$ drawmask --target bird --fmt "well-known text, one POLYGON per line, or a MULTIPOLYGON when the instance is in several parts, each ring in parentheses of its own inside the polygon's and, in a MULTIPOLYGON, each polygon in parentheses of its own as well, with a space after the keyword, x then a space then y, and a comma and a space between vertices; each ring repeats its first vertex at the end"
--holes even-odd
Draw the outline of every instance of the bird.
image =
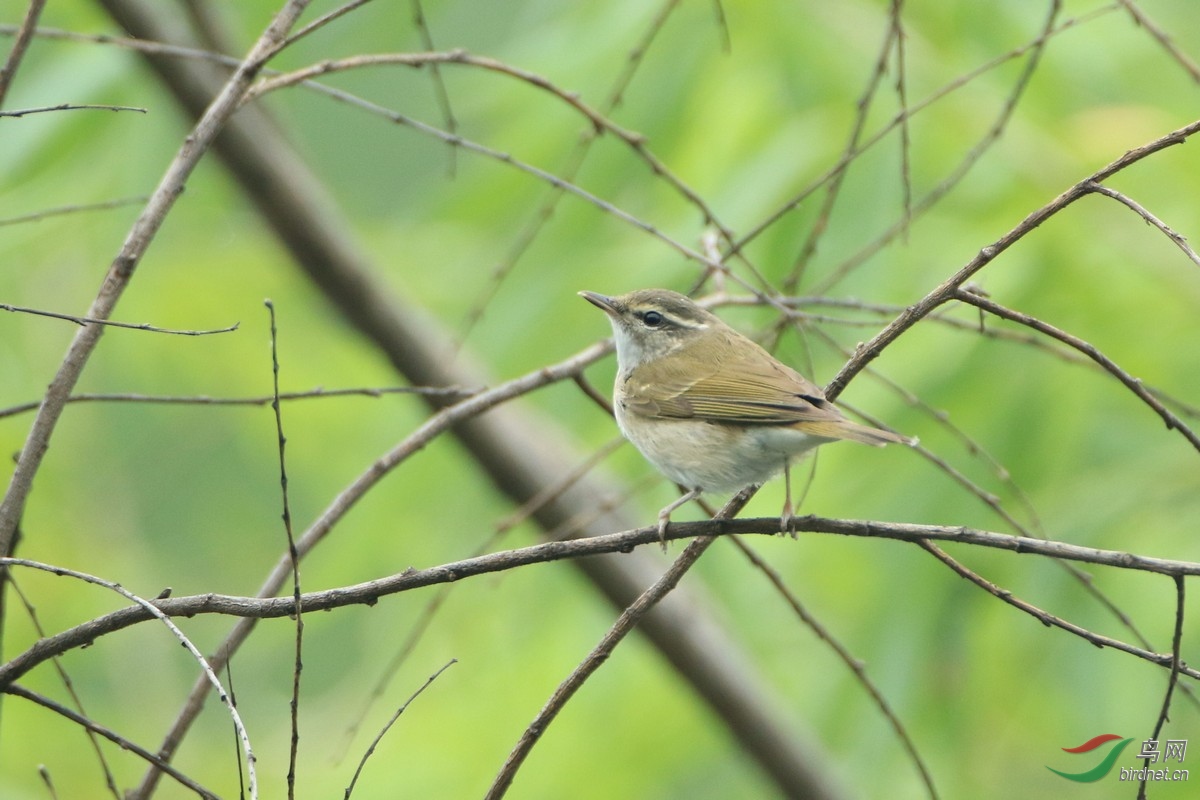
MULTIPOLYGON (((605 312, 612 328, 618 366, 613 395, 614 416, 621 433, 662 474, 688 491, 658 513, 658 534, 664 547, 671 512, 707 491, 723 493, 763 484, 813 448, 832 441, 849 440, 880 447, 892 443, 915 445, 917 440, 851 421, 825 397, 822 389, 687 296, 667 289, 641 289, 614 297, 584 290, 578 294, 605 312)), ((790 487, 780 523, 783 531, 791 529, 792 513, 790 487)))

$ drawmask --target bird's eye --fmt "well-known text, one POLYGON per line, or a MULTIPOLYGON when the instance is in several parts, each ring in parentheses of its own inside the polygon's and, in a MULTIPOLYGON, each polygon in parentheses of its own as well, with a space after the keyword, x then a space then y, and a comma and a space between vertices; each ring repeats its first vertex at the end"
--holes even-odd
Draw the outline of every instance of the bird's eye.
POLYGON ((661 325, 664 319, 662 314, 656 311, 648 311, 643 315, 642 320, 646 327, 655 328, 661 325))

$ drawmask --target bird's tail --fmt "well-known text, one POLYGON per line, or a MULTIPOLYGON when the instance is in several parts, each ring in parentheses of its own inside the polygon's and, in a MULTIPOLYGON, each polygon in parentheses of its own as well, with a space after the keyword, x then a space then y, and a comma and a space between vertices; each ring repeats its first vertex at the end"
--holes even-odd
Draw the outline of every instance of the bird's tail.
POLYGON ((879 447, 892 443, 903 444, 914 446, 918 443, 917 437, 906 437, 893 432, 856 423, 843 418, 834 428, 837 437, 879 447))

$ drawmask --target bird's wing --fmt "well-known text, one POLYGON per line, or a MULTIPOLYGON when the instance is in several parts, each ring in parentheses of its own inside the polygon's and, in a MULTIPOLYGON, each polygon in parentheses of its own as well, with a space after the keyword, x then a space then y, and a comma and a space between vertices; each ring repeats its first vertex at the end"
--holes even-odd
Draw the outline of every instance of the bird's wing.
POLYGON ((705 358, 667 359, 635 369, 625 378, 622 401, 626 411, 643 417, 662 419, 690 419, 734 425, 770 425, 791 426, 807 434, 828 439, 848 439, 876 446, 895 442, 914 443, 901 435, 849 421, 826 397, 820 388, 794 370, 778 361, 755 343, 730 330, 720 342, 709 341, 705 358))
POLYGON ((697 419, 734 424, 784 424, 841 420, 842 414, 825 399, 819 387, 779 362, 749 340, 741 340, 736 347, 724 346, 711 347, 711 357, 703 360, 685 359, 686 369, 672 367, 671 360, 634 371, 625 382, 626 410, 652 418, 697 419))

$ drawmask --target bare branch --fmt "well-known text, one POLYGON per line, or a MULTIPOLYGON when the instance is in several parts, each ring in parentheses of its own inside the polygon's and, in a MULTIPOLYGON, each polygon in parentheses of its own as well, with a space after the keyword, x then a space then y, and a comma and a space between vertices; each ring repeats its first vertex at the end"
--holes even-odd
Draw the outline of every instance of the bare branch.
POLYGON ((890 26, 895 32, 895 89, 902 121, 900 125, 900 178, 902 193, 902 228, 906 231, 911 223, 913 215, 911 153, 911 138, 908 113, 908 74, 905 43, 906 35, 903 24, 902 15, 905 0, 892 0, 890 15, 890 26))
MULTIPOLYGON (((467 339, 501 285, 540 234, 551 218, 563 195, 562 190, 552 189, 517 236, 502 259, 492 268, 488 284, 467 310, 459 340, 459 345, 467 339)), ((600 107, 603 114, 609 115, 618 107, 636 72, 643 62, 652 43, 678 5, 680 0, 666 0, 650 23, 640 39, 629 51, 623 68, 616 78, 605 101, 600 107)), ((593 124, 583 129, 573 150, 568 154, 559 174, 566 180, 574 182, 585 163, 593 145, 601 133, 593 124)))
POLYGON ((285 46, 290 45, 339 18, 370 2, 370 0, 352 0, 325 14, 291 34, 285 42, 285 46))
MULTIPOLYGON (((180 46, 158 41, 121 37, 104 34, 85 34, 74 31, 41 27, 34 32, 37 37, 52 40, 111 45, 141 53, 191 59, 215 63, 235 70, 242 62, 238 58, 193 47, 180 46)), ((16 26, 0 24, 0 35, 17 35, 19 30, 16 26)))
POLYGON ((57 216, 99 210, 107 210, 132 205, 144 204, 149 201, 149 196, 137 196, 93 203, 68 205, 13 217, 0 219, 0 226, 12 225, 38 221, 57 216))
MULTIPOLYGON (((653 174, 661 178, 701 211, 704 223, 716 226, 729 242, 733 241, 733 232, 724 226, 700 195, 689 187, 649 150, 643 137, 619 126, 581 100, 577 94, 560 88, 545 77, 491 58, 473 55, 461 49, 438 53, 406 53, 367 55, 324 61, 296 71, 274 75, 259 82, 247 96, 246 102, 277 89, 299 85, 383 117, 449 144, 506 164, 542 180, 556 190, 575 195, 623 221, 662 241, 681 254, 711 270, 722 270, 719 263, 671 238, 656 227, 572 183, 571 179, 524 162, 509 153, 502 152, 358 97, 342 90, 316 83, 314 79, 328 73, 379 65, 399 65, 413 67, 442 64, 464 64, 508 75, 549 93, 581 113, 596 131, 612 134, 627 146, 646 163, 653 174)), ((730 276, 752 292, 752 287, 741 278, 730 276)))
MULTIPOLYGON (((163 176, 150 201, 131 229, 120 251, 114 259, 86 318, 107 319, 120 299, 144 253, 151 243, 198 162, 239 105, 243 95, 266 60, 279 49, 287 32, 310 0, 288 0, 253 46, 241 64, 185 140, 163 176)), ((90 325, 81 328, 70 346, 37 414, 0 507, 0 553, 9 554, 16 525, 24 508, 35 475, 49 446, 50 438, 70 394, 98 341, 104 326, 90 325)))
POLYGON ((205 330, 186 330, 162 328, 146 323, 135 324, 89 317, 83 317, 7 304, 0 303, 0 310, 18 313, 24 313, 69 321, 81 326, 92 324, 131 329, 164 334, 188 336, 202 336, 233 332, 239 329, 240 323, 236 323, 231 326, 219 329, 205 330))
POLYGON ((30 0, 20 27, 16 33, 15 40, 9 54, 0 70, 0 106, 2 106, 21 62, 34 35, 39 18, 45 6, 46 0, 30 0))
MULTIPOLYGON (((442 116, 443 128, 452 135, 457 135, 458 125, 452 106, 447 88, 439 64, 430 64, 429 68, 436 100, 442 116)), ((409 0, 413 22, 420 36, 425 51, 433 51, 437 49, 434 43, 420 0, 409 0)), ((456 173, 457 152, 452 145, 447 148, 448 158, 448 177, 453 178, 456 173)))
MULTIPOLYGON (((1161 666, 1170 666, 1170 656, 1149 651, 1092 631, 1048 612, 1000 587, 980 575, 952 557, 941 548, 929 541, 920 541, 920 546, 963 578, 978 586, 996 598, 1033 617, 1047 627, 1054 627, 1077 636, 1098 647, 1106 647, 1125 652, 1161 666)), ((1200 671, 1193 671, 1189 675, 1200 679, 1200 671)))
MULTIPOLYGON (((303 606, 311 612, 359 604, 373 604, 385 596, 530 565, 611 553, 626 553, 640 546, 659 544, 657 525, 621 532, 568 540, 552 541, 517 549, 483 555, 422 570, 413 569, 381 579, 302 595, 303 606)), ((808 515, 793 518, 795 531, 914 542, 943 541, 1009 551, 1019 555, 1039 555, 1133 571, 1175 576, 1200 576, 1200 563, 1140 555, 964 527, 840 519, 808 515)), ((152 618, 146 607, 125 608, 41 640, 0 667, 0 687, 7 686, 50 657, 93 641, 98 637, 152 618)), ((149 605, 169 616, 217 614, 255 619, 278 618, 295 614, 293 597, 243 597, 209 594, 152 600, 149 605)), ((666 536, 668 540, 736 534, 778 535, 781 523, 778 517, 709 520, 669 524, 666 536)), ((1124 647, 1125 651, 1162 666, 1170 665, 1170 656, 1124 647)), ((0 559, 0 565, 30 563, 20 559, 0 559)), ((1200 671, 1181 667, 1183 673, 1200 679, 1200 671)))
MULTIPOLYGON (((66 576, 115 592, 134 604, 135 608, 164 624, 187 650, 200 667, 206 678, 217 691, 220 699, 232 719, 237 735, 247 759, 250 798, 257 798, 257 781, 255 767, 255 760, 248 735, 236 708, 222 686, 219 679, 206 659, 191 641, 157 605, 157 601, 146 600, 125 589, 118 584, 83 572, 24 559, 12 558, 2 558, 0 563, 6 567, 19 566, 47 572, 59 576, 66 576)), ((11 688, 10 683, 3 685, 6 691, 11 688)))
MULTIPOLYGON (((1169 716, 1173 693, 1177 685, 1182 662, 1181 651, 1185 610, 1185 581, 1183 576, 1175 576, 1176 603, 1175 622, 1172 649, 1171 670, 1162 706, 1150 738, 1157 740, 1169 716)), ((1139 784, 1138 796, 1139 800, 1145 800, 1147 779, 1144 775, 1139 784)), ((1143 766, 1148 768, 1150 764, 1148 759, 1143 766)))
MULTIPOLYGON (((609 657, 618 645, 646 613, 673 589, 715 540, 713 536, 700 536, 692 541, 659 579, 626 608, 597 645, 559 686, 519 739, 485 795, 485 800, 498 800, 505 795, 519 769, 548 726, 574 694, 609 657)), ((755 491, 751 488, 736 495, 717 515, 717 519, 729 519, 736 515, 755 491)), ((837 796, 833 791, 822 792, 821 796, 837 796)))
POLYGON ((104 110, 116 112, 129 111, 147 114, 147 108, 99 104, 70 104, 66 103, 53 106, 30 108, 11 111, 0 111, 0 118, 20 118, 28 115, 60 111, 87 110, 104 110))
MULTIPOLYGON (((3 573, 6 586, 11 586, 12 591, 19 598, 34 629, 39 637, 43 638, 47 635, 34 605, 22 590, 20 584, 10 570, 4 568, 3 573)), ((115 800, 123 800, 110 766, 102 748, 96 732, 85 728, 91 745, 96 754, 97 760, 104 775, 106 787, 115 800)), ((51 660, 55 671, 81 718, 87 718, 87 714, 80 696, 61 659, 56 657, 51 660)))
POLYGON ((344 793, 345 800, 349 799, 360 775, 366 763, 386 734, 412 702, 422 693, 444 672, 453 664, 457 663, 457 659, 451 659, 428 678, 423 685, 416 690, 397 710, 384 727, 380 731, 363 755, 344 793))
POLYGON ((1096 183, 1090 187, 1091 191, 1114 199, 1136 212, 1147 222, 1161 231, 1194 263, 1200 266, 1200 256, 1187 243, 1186 238, 1176 232, 1131 198, 1115 190, 1096 183))
POLYGON ((1056 339, 1084 354, 1129 389, 1161 418, 1169 429, 1177 430, 1194 448, 1200 451, 1200 436, 1170 410, 1156 397, 1142 385, 1140 380, 1134 377, 1089 343, 1038 319, 1023 313, 1010 309, 972 292, 956 289, 954 298, 982 309, 999 317, 1024 325, 1056 339))
MULTIPOLYGON (((379 387, 332 389, 317 388, 308 391, 280 393, 279 400, 287 401, 357 396, 376 398, 391 395, 415 395, 449 402, 468 398, 481 391, 456 387, 413 386, 409 387, 379 387)), ((271 395, 245 398, 228 398, 199 395, 190 396, 150 395, 132 393, 83 393, 69 396, 67 403, 97 402, 161 404, 166 405, 233 406, 267 406, 275 400, 271 395)), ((7 408, 0 408, 0 419, 36 410, 41 403, 32 401, 7 408)))
MULTIPOLYGON (((893 51, 899 53, 899 39, 902 35, 900 16, 902 0, 893 0, 890 11, 890 22, 865 88, 855 104, 855 116, 848 139, 841 155, 841 161, 848 165, 862 150, 862 139, 873 101, 887 71, 888 61, 893 51)), ((794 260, 790 271, 781 284, 781 291, 786 294, 794 293, 800 282, 808 265, 816 254, 820 240, 826 231, 848 170, 842 169, 831 174, 826 182, 823 201, 808 232, 802 249, 794 260)), ((907 130, 908 108, 902 104, 900 116, 903 120, 900 124, 902 132, 907 130)), ((901 147, 907 152, 906 141, 901 147)))
POLYGON ((1183 143, 1200 129, 1200 119, 1164 135, 1140 147, 1132 149, 1101 169, 1070 187, 1056 198, 1030 214, 1016 226, 993 243, 985 247, 969 262, 915 304, 910 306, 877 335, 856 350, 855 355, 845 364, 826 389, 826 394, 832 399, 836 398, 848 381, 912 326, 926 317, 934 310, 957 295, 963 285, 999 255, 1051 217, 1092 191, 1092 186, 1157 152, 1183 143))
MULTIPOLYGON (((899 113, 876 133, 865 140, 860 147, 851 152, 843 153, 836 163, 798 192, 777 209, 743 235, 735 242, 729 255, 742 251, 754 240, 801 204, 821 187, 834 180, 856 159, 886 138, 891 132, 928 107, 1009 61, 1019 58, 1035 48, 1043 47, 1047 39, 1114 10, 1115 6, 1102 7, 1082 16, 1064 20, 1043 36, 989 61, 948 83, 921 101, 912 105, 899 113)), ((900 229, 888 232, 888 238, 900 229)))
MULTIPOLYGON (((914 217, 932 208, 968 175, 975 165, 1001 137, 1036 71, 1051 36, 1061 29, 1057 24, 1062 5, 1061 0, 1052 0, 1043 29, 1028 47, 1028 57, 1007 99, 989 128, 984 132, 956 166, 934 188, 924 195, 915 207, 909 202, 899 220, 879 237, 831 271, 827 276, 815 285, 814 290, 824 294, 873 254, 898 235, 902 235, 911 227, 914 217)), ((901 127, 902 137, 905 128, 901 127)), ((907 120, 907 115, 900 116, 907 120)))
POLYGON ((48 698, 16 684, 12 684, 4 688, 5 693, 28 700, 52 711, 81 726, 90 734, 99 735, 117 745, 123 750, 130 752, 158 768, 182 785, 206 800, 219 800, 219 796, 205 788, 153 753, 83 715, 48 698))
POLYGON ((1200 83, 1200 67, 1183 52, 1163 29, 1158 25, 1132 0, 1118 0, 1119 4, 1126 9, 1138 26, 1147 31, 1180 66, 1188 73, 1192 80, 1200 83))
POLYGON ((889 723, 917 771, 931 800, 937 800, 938 794, 930 771, 908 732, 882 693, 867 674, 864 664, 859 660, 839 641, 829 631, 819 620, 806 609, 778 572, 739 537, 733 536, 730 540, 755 568, 761 571, 798 617, 814 634, 826 644, 851 672, 889 723))
POLYGON ((293 534, 286 465, 286 437, 284 432, 279 391, 280 362, 278 356, 278 341, 275 306, 268 298, 264 303, 269 312, 273 398, 271 403, 276 428, 282 508, 282 519, 286 537, 288 558, 290 562, 295 610, 294 662, 292 676, 292 693, 290 705, 290 717, 291 731, 288 768, 286 779, 289 800, 294 800, 296 769, 300 737, 299 732, 299 713, 304 629, 299 557, 293 534))

